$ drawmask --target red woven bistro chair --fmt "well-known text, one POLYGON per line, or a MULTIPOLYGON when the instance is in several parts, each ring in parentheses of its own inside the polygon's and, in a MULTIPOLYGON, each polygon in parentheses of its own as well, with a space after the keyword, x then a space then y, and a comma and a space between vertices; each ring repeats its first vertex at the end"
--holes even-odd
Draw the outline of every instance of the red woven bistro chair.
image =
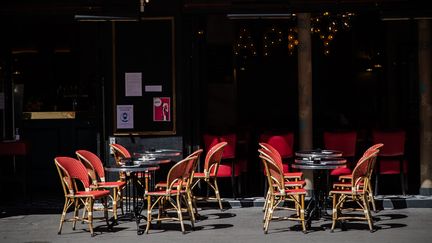
MULTIPOLYGON (((271 158, 279 167, 282 172, 286 167, 283 166, 283 164, 282 159, 279 153, 275 148, 270 145, 266 143, 259 143, 261 149, 258 150, 259 154, 271 158)), ((288 171, 283 173, 284 178, 286 187, 302 188, 304 187, 306 183, 303 178, 303 173, 301 172, 290 172, 288 171)), ((269 201, 270 191, 271 190, 267 184, 267 179, 265 182, 265 186, 266 190, 265 193, 266 195, 264 204, 263 209, 263 211, 265 211, 269 201)), ((266 171, 263 167, 264 174, 266 177, 266 171)))
POLYGON ((227 142, 227 144, 224 149, 224 150, 218 170, 217 177, 222 178, 231 178, 232 197, 236 198, 239 193, 241 187, 239 178, 242 170, 240 162, 236 156, 237 144, 237 135, 234 133, 230 133, 228 134, 222 134, 218 135, 204 134, 203 138, 204 142, 205 151, 209 151, 215 144, 222 142, 227 142))
POLYGON ((262 142, 258 144, 262 149, 269 152, 268 154, 273 156, 275 157, 272 157, 275 161, 277 163, 281 166, 282 166, 284 174, 284 178, 287 180, 295 180, 293 181, 299 180, 303 180, 303 173, 301 172, 292 172, 289 170, 289 166, 285 166, 284 162, 283 164, 283 159, 278 150, 271 145, 267 143, 262 142))
POLYGON ((259 143, 262 143, 267 144, 273 147, 279 154, 282 160, 283 164, 283 173, 288 172, 290 171, 289 164, 293 162, 294 154, 294 134, 291 132, 287 132, 285 133, 265 133, 260 135, 259 139, 259 143))
POLYGON ((101 200, 104 208, 104 217, 109 230, 111 229, 108 220, 107 198, 111 193, 107 190, 90 190, 90 182, 86 167, 75 158, 67 157, 56 157, 54 160, 56 165, 63 189, 65 197, 65 202, 60 221, 60 224, 58 234, 61 234, 62 227, 64 222, 69 221, 73 222, 73 229, 75 231, 76 221, 82 221, 88 223, 89 229, 91 236, 94 236, 93 227, 93 213, 95 200, 101 200), (67 211, 72 205, 74 208, 73 218, 66 219, 67 211), (78 216, 80 206, 83 206, 87 216, 82 218, 78 216), (83 189, 80 188, 77 182, 80 182, 83 189))
POLYGON ((379 194, 378 193, 379 187, 379 183, 382 176, 387 175, 399 175, 400 179, 401 191, 404 196, 406 193, 407 182, 406 178, 408 173, 408 162, 405 157, 405 152, 406 132, 401 130, 399 131, 378 131, 376 130, 372 132, 372 143, 381 143, 385 144, 377 158, 376 166, 375 171, 375 195, 379 194))
POLYGON ((356 154, 357 138, 357 131, 348 131, 332 132, 326 131, 323 135, 324 144, 324 148, 328 150, 334 150, 341 151, 343 157, 347 159, 347 166, 345 167, 335 169, 330 172, 330 175, 333 176, 350 175, 352 172, 352 168, 356 165, 353 165, 356 154))
POLYGON ((374 231, 372 218, 369 206, 369 202, 367 190, 365 190, 365 186, 370 184, 368 183, 370 169, 372 166, 379 150, 370 150, 361 158, 360 158, 352 172, 351 187, 340 187, 334 186, 334 189, 330 191, 330 195, 333 201, 332 222, 331 232, 333 232, 337 221, 342 223, 347 220, 364 220, 368 222, 369 229, 372 233, 374 231), (363 212, 364 216, 358 216, 359 211, 363 212))
POLYGON ((217 201, 218 201, 220 209, 223 210, 217 179, 218 179, 218 176, 220 163, 224 149, 227 145, 227 142, 221 142, 214 145, 207 151, 204 163, 204 168, 202 172, 194 172, 193 177, 191 188, 192 189, 202 180, 206 182, 209 188, 213 190, 217 201))
POLYGON ((194 222, 192 205, 189 197, 188 190, 190 190, 190 179, 194 164, 197 158, 196 156, 190 156, 178 162, 172 167, 168 173, 166 183, 166 188, 162 189, 157 189, 153 191, 146 192, 145 195, 148 199, 147 220, 146 233, 148 233, 153 219, 159 222, 163 220, 176 220, 180 222, 182 232, 185 233, 183 221, 182 208, 187 208, 190 217, 192 228, 194 228, 194 222), (170 209, 174 209, 177 213, 177 217, 171 217, 165 210, 169 210, 165 207, 170 205, 170 209), (158 204, 158 214, 156 219, 152 215, 152 210, 158 204), (182 201, 185 205, 182 207, 182 201))
POLYGON ((283 172, 277 162, 270 157, 260 154, 261 159, 266 172, 266 178, 268 181, 269 189, 268 204, 265 208, 264 215, 264 223, 263 228, 265 233, 267 234, 269 226, 271 220, 279 220, 283 219, 300 221, 302 226, 302 231, 306 234, 305 213, 305 202, 306 190, 303 188, 287 188, 285 185, 285 180, 283 172), (293 211, 294 211, 294 214, 284 217, 274 217, 275 210, 283 209, 293 211))
MULTIPOLYGON (((117 165, 121 165, 122 164, 122 160, 127 158, 131 158, 131 155, 129 151, 123 146, 119 144, 109 144, 114 156, 114 159, 117 165)), ((119 174, 120 180, 125 181, 126 179, 126 175, 124 172, 120 172, 119 174)))
MULTIPOLYGON (((192 183, 194 174, 197 168, 198 162, 199 164, 200 157, 203 151, 203 149, 199 149, 187 156, 187 158, 191 157, 195 157, 196 158, 194 162, 189 165, 193 167, 191 168, 187 168, 186 170, 192 169, 191 170, 189 181, 192 183)), ((188 206, 195 209, 195 212, 191 214, 193 222, 196 222, 195 214, 197 214, 197 208, 192 191, 190 187, 186 187, 186 183, 184 189, 186 190, 188 201, 188 206)), ((155 188, 158 188, 159 190, 166 189, 168 185, 166 181, 163 181, 156 183, 155 188)), ((174 187, 176 186, 178 185, 174 185, 174 187)))
POLYGON ((108 210, 112 212, 116 223, 119 215, 117 215, 118 203, 123 215, 123 195, 122 191, 126 184, 126 182, 122 181, 113 181, 107 182, 105 178, 105 173, 102 161, 100 159, 97 155, 89 151, 85 150, 77 150, 76 154, 78 158, 84 165, 87 169, 89 175, 92 181, 91 188, 95 190, 111 190, 112 192, 110 196, 112 200, 112 208, 108 210))
MULTIPOLYGON (((372 179, 371 179, 373 172, 375 169, 376 161, 376 157, 371 164, 371 165, 368 172, 368 185, 364 188, 367 192, 368 196, 368 201, 372 204, 373 212, 377 212, 376 206, 374 198, 374 191, 371 183, 372 179)), ((333 186, 336 188, 350 187, 351 186, 352 174, 348 174, 350 175, 343 175, 339 176, 339 182, 334 183, 333 186)), ((378 155, 380 150, 384 145, 385 144, 379 143, 371 146, 364 152, 363 157, 368 155, 373 152, 378 151, 378 155)))

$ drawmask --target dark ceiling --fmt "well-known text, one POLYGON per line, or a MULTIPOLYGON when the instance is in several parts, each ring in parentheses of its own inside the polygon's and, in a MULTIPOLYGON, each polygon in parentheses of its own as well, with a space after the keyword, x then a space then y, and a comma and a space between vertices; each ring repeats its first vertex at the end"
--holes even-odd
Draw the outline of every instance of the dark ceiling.
POLYGON ((144 13, 140 13, 140 0, 60 0, 56 1, 52 0, 23 0, 19 1, 7 0, 3 0, 0 4, 0 16, 41 15, 60 15, 81 14, 140 15, 173 15, 177 13, 278 13, 318 12, 327 11, 352 11, 356 12, 369 11, 377 11, 385 17, 427 17, 432 16, 432 8, 428 7, 428 1, 413 0, 303 0, 150 0, 145 9, 144 13))

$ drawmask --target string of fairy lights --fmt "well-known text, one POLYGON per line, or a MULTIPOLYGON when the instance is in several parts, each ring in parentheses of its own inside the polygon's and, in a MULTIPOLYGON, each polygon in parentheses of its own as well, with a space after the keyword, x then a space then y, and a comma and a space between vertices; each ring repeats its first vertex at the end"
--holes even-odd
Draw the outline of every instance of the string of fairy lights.
POLYGON ((264 44, 263 48, 263 52, 264 56, 266 56, 270 55, 270 51, 275 48, 283 45, 283 33, 281 29, 277 27, 273 27, 264 32, 263 41, 264 44))
MULTIPOLYGON (((339 31, 348 31, 351 27, 351 21, 354 14, 349 12, 336 14, 332 14, 329 12, 325 12, 311 17, 311 33, 318 36, 322 44, 324 55, 330 55, 331 44, 339 31)), ((273 26, 264 31, 263 36, 263 56, 270 56, 273 50, 282 46, 287 42, 287 51, 289 55, 293 55, 299 43, 297 27, 295 25, 297 16, 293 15, 292 22, 292 26, 287 29, 285 33, 282 29, 276 26, 273 26)), ((241 28, 239 34, 233 47, 233 52, 235 56, 241 56, 245 57, 250 56, 257 56, 257 49, 255 41, 252 37, 250 31, 246 28, 241 28)))
POLYGON ((257 54, 255 41, 253 39, 250 32, 247 28, 242 28, 239 33, 239 35, 234 46, 234 55, 239 56, 239 55, 244 56, 256 56, 257 54))

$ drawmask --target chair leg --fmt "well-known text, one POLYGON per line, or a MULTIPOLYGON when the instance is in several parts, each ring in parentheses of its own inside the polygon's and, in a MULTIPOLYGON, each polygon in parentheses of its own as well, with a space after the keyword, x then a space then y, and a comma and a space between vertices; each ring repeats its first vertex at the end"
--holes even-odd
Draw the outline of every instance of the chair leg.
POLYGON ((263 212, 265 212, 267 207, 268 207, 268 203, 270 195, 270 192, 268 188, 266 194, 266 195, 263 208, 263 210, 262 208, 263 212))
POLYGON ((305 195, 300 195, 300 212, 299 216, 301 221, 303 232, 304 233, 306 233, 307 232, 305 218, 305 195))
POLYGON ((181 229, 183 234, 185 233, 184 225, 182 217, 181 207, 180 200, 180 194, 177 194, 176 197, 176 208, 179 220, 181 225, 181 229))
POLYGON ((194 231, 195 228, 194 224, 195 222, 195 218, 193 210, 192 203, 190 199, 189 195, 183 195, 184 198, 186 202, 187 207, 187 211, 189 215, 191 223, 191 226, 194 231))
POLYGON ((337 194, 334 194, 333 197, 333 202, 332 217, 332 221, 331 232, 333 232, 336 225, 336 221, 338 220, 338 216, 337 201, 337 194))
POLYGON ((191 192, 188 188, 186 191, 187 195, 187 199, 186 200, 188 209, 191 219, 191 220, 193 223, 196 222, 193 206, 193 201, 192 203, 193 197, 191 192))
POLYGON ((264 213, 263 218, 264 226, 263 226, 265 230, 266 219, 267 221, 267 215, 269 211, 269 207, 271 207, 271 198, 272 196, 270 195, 270 191, 269 194, 267 196, 265 204, 266 204, 264 209, 264 213))
POLYGON ((368 196, 364 193, 361 197, 362 197, 362 201, 364 209, 365 217, 367 221, 369 226, 370 232, 373 232, 373 225, 372 218, 370 212, 369 203, 367 197, 368 196))
MULTIPOLYGON (((195 196, 192 195, 192 202, 194 210, 194 215, 199 216, 198 213, 197 207, 196 200, 195 196)), ((196 218, 195 219, 196 221, 196 218)))
POLYGON ((377 172, 375 175, 375 191, 374 189, 375 196, 378 195, 379 181, 379 177, 378 179, 379 175, 377 172))
POLYGON ((233 174, 231 177, 231 183, 232 193, 233 199, 236 199, 237 194, 236 190, 237 192, 236 187, 235 177, 233 174))
POLYGON ((87 209, 88 221, 89 229, 92 237, 94 236, 93 227, 93 205, 94 203, 92 198, 87 198, 85 204, 87 209))
POLYGON ((237 197, 240 197, 242 194, 242 177, 240 174, 237 178, 236 176, 237 183, 236 181, 237 187, 236 186, 237 191, 237 197))
POLYGON ((403 170, 402 168, 400 175, 401 186, 402 194, 405 195, 406 195, 405 188, 405 180, 403 170))
POLYGON ((275 203, 273 195, 270 200, 269 205, 266 212, 266 216, 264 226, 264 233, 267 234, 268 232, 269 225, 271 220, 273 216, 273 212, 276 207, 278 203, 275 203))
POLYGON ((373 193, 372 186, 370 181, 369 179, 367 186, 366 194, 367 192, 368 194, 368 199, 371 204, 372 204, 372 208, 374 212, 377 212, 374 196, 374 191, 373 193))
POLYGON ((148 200, 147 207, 147 223, 145 233, 148 234, 150 227, 152 219, 152 207, 153 207, 149 201, 151 201, 151 198, 148 194, 147 196, 148 200))
MULTIPOLYGON (((73 223, 72 227, 74 231, 76 227, 76 223, 78 219, 79 207, 79 199, 77 198, 75 198, 74 203, 74 210, 73 219, 73 223)), ((83 212, 82 219, 86 218, 85 217, 85 214, 87 210, 86 211, 86 207, 84 207, 83 212)))
POLYGON ((60 222, 59 228, 58 230, 58 234, 61 234, 62 227, 65 220, 66 214, 71 202, 69 198, 65 198, 65 201, 61 217, 60 222))
POLYGON ((123 188, 119 188, 118 193, 119 202, 121 210, 121 214, 124 215, 123 202, 123 188))
POLYGON ((109 231, 110 229, 111 231, 111 227, 109 223, 108 212, 108 198, 104 198, 103 200, 102 198, 102 201, 104 209, 104 217, 109 231))
POLYGON ((117 208, 118 192, 118 188, 113 188, 113 196, 112 205, 113 203, 112 208, 113 212, 114 222, 117 222, 118 218, 117 213, 117 208))
POLYGON ((214 178, 214 182, 212 183, 214 183, 215 195, 218 201, 220 209, 223 210, 222 204, 220 196, 218 187, 217 178, 214 178))
MULTIPOLYGON (((267 195, 268 191, 268 185, 267 178, 265 178, 264 183, 264 195, 267 195)), ((264 212, 264 207, 263 210, 264 212)))

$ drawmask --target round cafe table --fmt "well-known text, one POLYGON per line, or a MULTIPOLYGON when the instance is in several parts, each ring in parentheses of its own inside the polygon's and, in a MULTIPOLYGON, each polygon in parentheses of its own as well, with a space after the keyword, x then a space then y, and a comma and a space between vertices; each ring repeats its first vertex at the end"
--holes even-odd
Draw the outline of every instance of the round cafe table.
POLYGON ((149 149, 151 150, 146 150, 142 152, 136 152, 135 151, 134 156, 138 157, 142 157, 147 158, 145 157, 156 158, 175 157, 182 155, 182 153, 180 150, 170 149, 149 149))
POLYGON ((126 201, 125 204, 126 214, 125 216, 131 220, 135 219, 137 226, 137 234, 142 234, 143 232, 139 226, 140 220, 145 217, 141 214, 144 207, 144 201, 145 203, 144 193, 149 190, 149 173, 154 172, 159 169, 159 164, 171 162, 169 159, 157 159, 145 161, 142 161, 134 159, 125 159, 123 165, 110 165, 105 167, 106 172, 125 172, 127 184, 126 183, 125 192, 126 201), (143 188, 144 192, 138 189, 143 188))
POLYGON ((299 158, 307 160, 312 160, 312 161, 324 159, 338 158, 342 157, 342 153, 341 151, 333 150, 314 149, 312 150, 304 150, 295 152, 295 155, 299 158))
POLYGON ((312 218, 318 219, 327 214, 326 210, 327 208, 327 197, 330 185, 329 178, 329 171, 333 169, 345 167, 347 160, 342 157, 342 152, 333 150, 318 150, 306 150, 294 153, 297 157, 292 165, 293 168, 304 170, 312 170, 314 175, 313 193, 309 202, 308 203, 306 210, 308 221, 309 226, 312 218))
MULTIPOLYGON (((132 156, 133 156, 134 160, 144 161, 146 162, 157 161, 158 165, 167 164, 179 160, 178 157, 182 154, 181 151, 172 149, 150 149, 152 150, 147 150, 139 152, 133 152, 132 156)), ((168 174, 169 167, 165 166, 161 166, 161 167, 158 172, 158 177, 160 176, 165 179, 167 172, 168 174)), ((154 188, 155 184, 155 180, 150 180, 150 188, 154 188)), ((152 173, 153 178, 155 178, 156 174, 152 173)))

